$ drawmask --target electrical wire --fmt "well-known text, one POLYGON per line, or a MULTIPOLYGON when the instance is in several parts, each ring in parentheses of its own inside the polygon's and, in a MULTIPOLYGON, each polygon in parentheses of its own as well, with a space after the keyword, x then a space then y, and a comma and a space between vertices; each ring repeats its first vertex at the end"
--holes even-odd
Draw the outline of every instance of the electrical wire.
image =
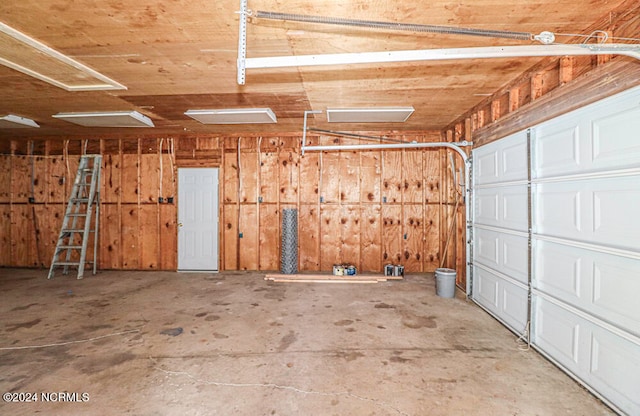
POLYGON ((261 19, 279 20, 348 26, 403 31, 421 32, 445 34, 464 35, 514 39, 529 41, 534 39, 534 34, 526 32, 505 31, 455 27, 434 25, 412 24, 392 22, 387 22, 363 20, 318 16, 312 16, 297 14, 262 11, 251 11, 249 16, 261 19))
POLYGON ((160 199, 163 195, 163 144, 164 138, 160 138, 159 145, 159 197, 160 199))
POLYGON ((640 38, 621 37, 611 36, 605 31, 601 30, 597 30, 587 34, 563 33, 554 33, 555 36, 574 37, 580 38, 584 38, 583 43, 587 43, 589 40, 594 39, 598 40, 598 44, 603 44, 610 40, 615 42, 622 41, 636 42, 640 42, 640 38))
POLYGON ((169 157, 171 171, 172 183, 174 186, 174 191, 175 189, 175 171, 174 167, 175 161, 175 153, 174 138, 171 138, 170 141, 170 159, 169 157))
POLYGON ((400 140, 387 138, 382 136, 380 137, 364 135, 337 131, 328 130, 309 127, 307 130, 310 131, 324 133, 328 135, 348 137, 350 138, 367 139, 400 143, 409 143, 406 141, 400 140))

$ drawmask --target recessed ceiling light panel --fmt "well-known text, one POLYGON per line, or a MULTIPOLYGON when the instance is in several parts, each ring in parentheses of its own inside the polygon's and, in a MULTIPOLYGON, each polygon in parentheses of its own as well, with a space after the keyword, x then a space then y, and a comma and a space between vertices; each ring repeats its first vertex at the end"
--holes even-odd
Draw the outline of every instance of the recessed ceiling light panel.
POLYGON ((0 64, 69 91, 114 90, 126 89, 125 86, 73 59, 49 47, 35 39, 5 24, 0 22, 0 64))
POLYGON ((10 114, 0 118, 0 128, 39 128, 40 126, 33 120, 15 115, 10 114))
POLYGON ((83 126, 90 127, 154 127, 153 121, 146 116, 136 111, 114 111, 110 112, 84 112, 58 113, 52 117, 83 126))
POLYGON ((277 119, 271 108, 239 108, 237 109, 210 109, 188 110, 184 114, 204 124, 244 124, 277 123, 277 119))
POLYGON ((379 107, 375 108, 327 108, 327 122, 358 123, 389 122, 405 122, 414 111, 414 107, 379 107))

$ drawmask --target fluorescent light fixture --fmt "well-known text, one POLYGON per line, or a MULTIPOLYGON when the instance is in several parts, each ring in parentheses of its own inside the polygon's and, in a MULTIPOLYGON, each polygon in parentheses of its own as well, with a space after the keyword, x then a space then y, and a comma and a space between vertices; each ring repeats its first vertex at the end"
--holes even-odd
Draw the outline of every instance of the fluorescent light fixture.
POLYGON ((203 124, 238 124, 271 123, 277 123, 277 119, 271 108, 238 108, 236 109, 209 109, 187 110, 184 114, 198 121, 203 124))
POLYGON ((154 123, 151 119, 136 111, 112 111, 110 112, 81 112, 61 113, 51 116, 59 119, 83 126, 90 127, 154 127, 154 123))
POLYGON ((387 122, 405 122, 414 111, 414 107, 379 107, 375 108, 327 108, 327 122, 333 122, 356 123, 387 122))
POLYGON ((115 90, 127 89, 126 87, 81 63, 51 48, 21 32, 5 24, 0 22, 0 64, 8 67, 68 91, 115 90))
POLYGON ((39 128, 40 126, 33 120, 15 115, 10 114, 0 118, 0 128, 39 128))

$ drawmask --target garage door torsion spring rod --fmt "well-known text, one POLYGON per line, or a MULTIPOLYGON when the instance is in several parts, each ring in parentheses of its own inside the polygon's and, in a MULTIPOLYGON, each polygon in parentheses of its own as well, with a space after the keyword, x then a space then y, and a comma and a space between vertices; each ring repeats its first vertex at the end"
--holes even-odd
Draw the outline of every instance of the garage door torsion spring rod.
POLYGON ((405 31, 422 32, 445 34, 466 35, 513 39, 528 41, 537 39, 532 33, 524 32, 505 31, 491 30, 432 25, 414 24, 361 20, 331 17, 313 16, 285 13, 262 11, 253 11, 248 14, 253 17, 265 19, 291 21, 348 26, 405 31))

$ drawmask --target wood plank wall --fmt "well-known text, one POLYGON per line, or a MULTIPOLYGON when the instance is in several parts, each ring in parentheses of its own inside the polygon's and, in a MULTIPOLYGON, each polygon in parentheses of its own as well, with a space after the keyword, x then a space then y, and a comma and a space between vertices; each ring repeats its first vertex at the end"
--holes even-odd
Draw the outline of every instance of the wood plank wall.
MULTIPOLYGON (((301 155, 299 134, 273 136, 227 137, 198 137, 75 140, 0 140, 0 241, 7 250, 0 250, 0 266, 23 267, 49 267, 80 153, 103 153, 99 269, 175 270, 177 266, 177 168, 200 166, 220 167, 220 270, 279 270, 281 215, 284 208, 297 208, 299 213, 299 270, 330 270, 334 263, 350 262, 361 271, 381 271, 386 263, 403 264, 407 272, 429 272, 439 267, 455 204, 455 189, 452 184, 449 150, 442 149, 345 152, 311 152, 301 155), (168 197, 174 197, 174 203, 166 203, 168 197)), ((456 219, 444 266, 449 267, 464 266, 464 217, 456 219)), ((407 141, 441 141, 440 132, 424 133, 387 137, 407 141)), ((354 143, 358 140, 319 136, 307 138, 314 144, 354 143)), ((456 170, 460 165, 459 157, 455 156, 456 170)), ((458 212, 465 212, 461 204, 458 212)))

